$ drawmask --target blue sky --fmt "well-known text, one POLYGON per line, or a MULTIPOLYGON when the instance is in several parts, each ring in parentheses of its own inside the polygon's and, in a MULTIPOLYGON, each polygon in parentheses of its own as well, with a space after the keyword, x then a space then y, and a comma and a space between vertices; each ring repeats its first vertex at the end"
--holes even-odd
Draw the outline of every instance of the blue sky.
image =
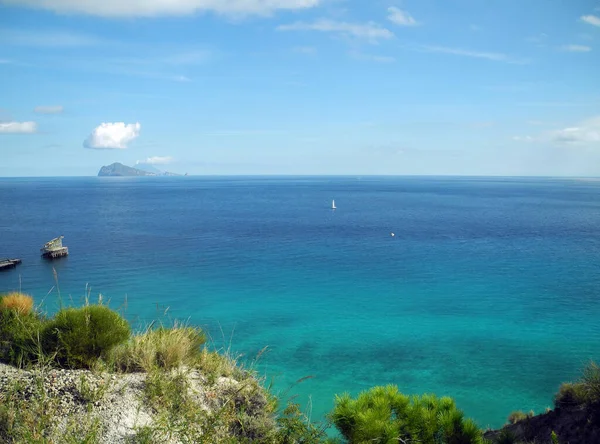
POLYGON ((406 174, 600 176, 600 1, 568 0, 371 0, 0 0, 0 176, 26 176, 95 175, 101 166, 117 161, 130 165, 140 161, 153 163, 160 169, 192 174, 406 174))

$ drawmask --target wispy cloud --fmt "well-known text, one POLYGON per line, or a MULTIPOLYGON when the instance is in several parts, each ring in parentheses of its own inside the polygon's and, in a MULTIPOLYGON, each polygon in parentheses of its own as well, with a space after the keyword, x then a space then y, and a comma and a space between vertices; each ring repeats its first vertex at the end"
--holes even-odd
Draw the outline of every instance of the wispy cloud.
POLYGON ((0 122, 0 134, 31 134, 37 132, 37 124, 32 121, 20 122, 14 121, 9 122, 0 122))
POLYGON ((388 20, 397 25, 402 26, 417 26, 419 23, 413 18, 411 14, 406 11, 396 7, 388 7, 388 20))
POLYGON ((297 53, 309 55, 313 55, 317 53, 317 49, 315 47, 309 46, 299 46, 293 48, 293 51, 297 53))
POLYGON ((105 43, 102 39, 90 35, 61 30, 39 30, 31 29, 27 30, 17 29, 0 29, 0 41, 5 45, 30 46, 48 48, 73 48, 93 46, 105 43))
POLYGON ((544 33, 543 33, 538 34, 533 36, 530 36, 525 39, 528 43, 536 45, 538 47, 542 48, 547 46, 548 36, 549 38, 548 34, 544 33))
POLYGON ((231 137, 242 136, 248 136, 277 135, 286 134, 286 131, 278 130, 251 130, 241 129, 239 130, 221 130, 204 133, 205 136, 222 136, 226 137, 233 136, 231 137))
POLYGON ((149 157, 144 160, 139 160, 135 163, 137 164, 141 164, 160 165, 164 165, 172 163, 174 159, 170 156, 151 156, 153 157, 149 157))
POLYGON ((565 108, 576 107, 596 107, 600 104, 600 100, 587 100, 585 101, 573 101, 559 102, 553 101, 531 102, 521 102, 516 104, 517 106, 530 107, 556 107, 560 108, 567 107, 565 108))
POLYGON ((514 136, 512 140, 527 142, 548 142, 557 145, 577 147, 593 147, 600 148, 600 116, 596 116, 583 121, 573 126, 550 131, 544 132, 536 136, 514 136))
POLYGON ((365 23, 353 23, 338 21, 327 19, 320 19, 311 23, 303 22, 298 22, 291 24, 281 25, 276 28, 279 31, 314 31, 330 33, 357 38, 364 39, 374 43, 380 40, 390 39, 395 36, 391 31, 372 21, 365 23))
POLYGON ((357 60, 364 61, 368 61, 380 63, 392 63, 396 61, 395 57, 380 55, 368 54, 357 51, 350 51, 348 54, 353 58, 357 60))
POLYGON ((117 0, 42 0, 3 0, 4 3, 40 9, 44 9, 62 13, 76 13, 107 17, 151 17, 167 15, 183 16, 201 12, 211 12, 223 15, 235 16, 260 15, 264 16, 269 15, 279 10, 297 10, 313 8, 320 4, 322 0, 185 0, 149 0, 139 1, 117 0))
POLYGON ((600 17, 593 15, 586 15, 581 17, 581 20, 586 23, 596 26, 600 27, 600 17))
POLYGON ((58 114, 63 112, 64 111, 64 107, 59 105, 60 106, 38 106, 34 108, 34 112, 36 113, 43 114, 58 114))
POLYGON ((593 49, 589 46, 585 45, 570 44, 568 45, 564 45, 559 48, 560 50, 570 52, 588 52, 592 50, 593 49))
POLYGON ((557 130, 550 133, 550 137, 552 141, 559 144, 574 145, 587 145, 591 144, 600 147, 600 116, 596 116, 580 123, 576 126, 557 130))
POLYGON ((416 47, 417 50, 428 52, 441 53, 460 56, 485 59, 493 61, 514 64, 525 64, 529 61, 522 59, 517 59, 502 53, 476 51, 465 49, 440 46, 434 46, 424 45, 416 47))

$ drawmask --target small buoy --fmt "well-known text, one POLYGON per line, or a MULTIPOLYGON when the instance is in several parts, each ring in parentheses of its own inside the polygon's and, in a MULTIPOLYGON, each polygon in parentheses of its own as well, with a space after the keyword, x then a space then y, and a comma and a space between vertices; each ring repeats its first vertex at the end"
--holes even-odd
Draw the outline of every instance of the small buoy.
POLYGON ((392 232, 390 233, 391 237, 395 237, 395 233, 392 232))

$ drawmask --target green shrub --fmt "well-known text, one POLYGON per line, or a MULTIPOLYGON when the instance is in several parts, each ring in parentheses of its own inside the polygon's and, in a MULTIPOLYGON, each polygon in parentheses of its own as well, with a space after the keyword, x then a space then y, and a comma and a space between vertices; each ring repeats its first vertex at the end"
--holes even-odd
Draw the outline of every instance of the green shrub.
POLYGON ((60 366, 71 368, 90 368, 101 358, 105 357, 111 348, 127 340, 130 334, 130 326, 118 313, 102 305, 89 305, 79 308, 69 308, 60 310, 52 320, 47 323, 42 332, 42 346, 46 355, 53 355, 60 366))
POLYGON ((170 369, 183 365, 193 365, 200 359, 201 351, 201 346, 205 343, 206 337, 202 330, 198 328, 175 325, 173 328, 161 328, 154 330, 148 330, 142 334, 133 336, 129 341, 114 348, 110 353, 109 360, 116 369, 125 372, 150 371, 155 368, 170 369))
POLYGON ((277 419, 277 424, 278 428, 276 438, 277 442, 283 444, 303 443, 306 444, 320 443, 324 441, 326 437, 325 427, 319 424, 311 423, 309 419, 300 409, 300 405, 290 401, 282 413, 277 419))
POLYGON ((9 364, 19 367, 29 365, 37 361, 40 357, 39 336, 43 325, 43 321, 36 313, 21 314, 16 310, 3 308, 5 309, 0 309, 0 361, 9 364))
POLYGON ((375 387, 353 399, 347 394, 336 397, 335 406, 330 416, 333 423, 347 441, 353 443, 377 442, 382 443, 397 443, 402 440, 424 444, 479 444, 483 442, 482 433, 472 420, 464 418, 462 411, 458 410, 453 400, 447 397, 439 398, 433 395, 428 395, 408 397, 399 392, 396 386, 389 385, 385 387, 375 387))
POLYGON ((583 384, 583 390, 585 394, 587 402, 592 403, 596 403, 600 402, 600 366, 594 362, 592 362, 584 369, 581 381, 582 386, 583 384))
POLYGON ((595 362, 591 362, 583 371, 580 379, 574 383, 563 383, 560 387, 558 392, 555 396, 554 403, 556 407, 580 406, 580 405, 600 403, 600 367, 595 362))

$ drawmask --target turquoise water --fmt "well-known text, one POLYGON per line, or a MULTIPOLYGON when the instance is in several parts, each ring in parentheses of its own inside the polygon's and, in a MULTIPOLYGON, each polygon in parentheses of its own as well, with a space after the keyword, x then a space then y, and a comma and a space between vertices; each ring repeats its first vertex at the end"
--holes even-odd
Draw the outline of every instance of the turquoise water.
POLYGON ((262 356, 257 367, 285 397, 296 395, 317 420, 332 407, 335 393, 359 391, 378 384, 395 383, 406 393, 432 392, 456 398, 458 404, 483 427, 501 425, 512 410, 541 410, 552 404, 552 396, 561 382, 575 377, 588 360, 600 358, 600 182, 571 180, 472 178, 130 178, 0 179, 0 256, 21 257, 24 263, 14 271, 0 273, 0 291, 22 288, 53 309, 59 299, 52 268, 56 269, 63 299, 80 303, 89 286, 93 297, 101 293, 115 307, 126 306, 126 316, 139 326, 157 317, 187 319, 206 328, 218 347, 229 347, 249 361, 266 345, 270 351, 262 356), (71 256, 50 264, 39 259, 39 249, 44 242, 62 233, 71 256), (330 210, 331 200, 336 199, 337 211, 330 210), (313 377, 295 385, 298 378, 313 377))

